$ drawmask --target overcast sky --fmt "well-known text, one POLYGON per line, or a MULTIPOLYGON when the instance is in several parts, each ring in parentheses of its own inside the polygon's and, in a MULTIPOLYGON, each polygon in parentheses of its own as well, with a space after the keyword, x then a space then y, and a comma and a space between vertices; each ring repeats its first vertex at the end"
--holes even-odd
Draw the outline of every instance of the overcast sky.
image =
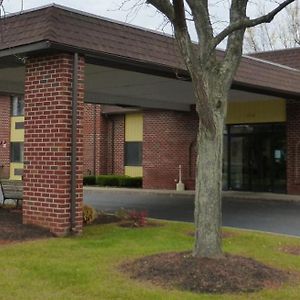
MULTIPOLYGON (((120 5, 124 0, 112 0, 110 1, 104 0, 32 0, 5 0, 2 2, 7 13, 18 12, 22 9, 22 2, 24 10, 45 5, 48 5, 54 2, 58 4, 84 11, 116 20, 129 23, 140 26, 149 28, 155 30, 163 30, 168 33, 172 33, 170 26, 162 27, 163 20, 160 14, 159 14, 150 6, 144 6, 138 11, 133 11, 129 9, 138 0, 131 0, 131 3, 122 9, 118 9, 120 5)), ((221 1, 219 0, 210 0, 210 3, 214 4, 211 8, 211 13, 213 16, 213 20, 215 23, 215 27, 220 28, 224 26, 228 13, 228 9, 226 9, 226 5, 228 5, 228 0, 221 1)), ((252 3, 255 2, 266 5, 267 9, 271 9, 274 5, 273 0, 253 0, 252 3)), ((253 4, 249 10, 249 14, 252 15, 258 10, 257 5, 253 4)), ((192 35, 195 40, 195 36, 192 33, 192 35)))

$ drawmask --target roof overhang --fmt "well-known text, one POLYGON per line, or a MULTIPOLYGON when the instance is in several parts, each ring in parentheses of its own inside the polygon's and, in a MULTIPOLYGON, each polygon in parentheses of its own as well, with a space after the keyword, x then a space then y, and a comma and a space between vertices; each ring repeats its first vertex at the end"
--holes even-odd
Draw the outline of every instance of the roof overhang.
MULTIPOLYGON (((23 64, 27 57, 50 53, 63 52, 78 53, 84 56, 88 65, 93 65, 126 71, 134 72, 178 80, 178 82, 190 81, 188 73, 185 69, 174 44, 174 39, 166 36, 93 16, 56 5, 53 5, 5 18, 6 28, 5 33, 7 41, 0 46, 0 69, 18 67, 23 64), (90 32, 93 36, 93 43, 89 43, 90 37, 83 41, 70 38, 74 32, 69 32, 70 28, 77 31, 78 35, 82 37, 90 32), (27 38, 22 30, 27 23, 27 38), (105 36, 101 36, 101 32, 111 38, 106 40, 105 36), (165 50, 161 53, 156 49, 160 48, 165 50), (12 37, 20 38, 19 42, 12 37), (66 26, 61 26, 62 21, 66 26), (146 48, 141 43, 146 44, 146 48)), ((251 57, 243 57, 239 69, 232 85, 232 89, 277 97, 300 99, 300 71, 290 68, 251 57)), ((100 93, 86 92, 90 99, 97 97, 104 98, 108 96, 105 92, 100 93)), ((135 99, 132 97, 132 106, 137 104, 140 98, 135 99)), ((118 95, 115 95, 115 102, 119 102, 118 95)), ((153 106, 160 106, 152 99, 153 106)), ((181 104, 178 102, 178 109, 182 109, 181 104)), ((0 24, 4 21, 0 19, 0 24)))

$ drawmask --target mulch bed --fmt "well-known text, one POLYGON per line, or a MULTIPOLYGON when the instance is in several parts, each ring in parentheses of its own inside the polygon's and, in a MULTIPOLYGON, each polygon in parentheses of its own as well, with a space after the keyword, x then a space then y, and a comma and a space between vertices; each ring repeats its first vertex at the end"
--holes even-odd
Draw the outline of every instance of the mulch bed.
POLYGON ((293 255, 300 256, 300 246, 284 246, 280 248, 280 252, 281 251, 285 253, 293 255))
POLYGON ((252 259, 239 256, 235 256, 227 254, 220 258, 213 259, 205 258, 196 258, 187 252, 182 253, 168 253, 155 255, 146 257, 130 262, 123 264, 120 268, 122 272, 128 273, 131 278, 145 281, 149 281, 157 285, 168 288, 175 288, 194 292, 219 293, 254 292, 266 288, 277 288, 283 283, 289 280, 290 274, 267 266, 252 259))
POLYGON ((121 221, 121 218, 113 214, 99 214, 96 218, 91 224, 92 225, 96 225, 107 224, 116 223, 121 221))
POLYGON ((16 209, 6 208, 0 207, 0 245, 3 245, 11 243, 37 239, 53 237, 49 230, 33 225, 26 225, 22 224, 22 213, 21 209, 16 209))
POLYGON ((134 222, 129 220, 125 220, 117 216, 117 215, 105 213, 101 213, 103 214, 99 214, 96 218, 90 225, 97 225, 106 224, 117 223, 118 226, 128 228, 140 228, 155 227, 162 226, 162 224, 156 221, 148 220, 147 221, 145 225, 141 227, 137 226, 134 226, 134 222))

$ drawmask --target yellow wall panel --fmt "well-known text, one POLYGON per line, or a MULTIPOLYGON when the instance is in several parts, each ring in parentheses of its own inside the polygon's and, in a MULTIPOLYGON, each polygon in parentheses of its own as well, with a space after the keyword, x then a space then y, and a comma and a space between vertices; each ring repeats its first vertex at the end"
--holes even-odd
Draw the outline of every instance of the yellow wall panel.
POLYGON ((24 129, 15 129, 15 124, 18 122, 24 122, 24 118, 23 116, 20 116, 16 117, 11 117, 11 142, 23 142, 24 140, 24 129))
POLYGON ((226 122, 228 124, 234 124, 257 123, 263 123, 282 122, 286 122, 286 103, 284 99, 280 100, 272 100, 252 101, 230 102, 229 100, 228 106, 228 110, 226 122))
POLYGON ((10 166, 10 180, 21 180, 22 178, 21 174, 19 177, 19 175, 15 175, 15 169, 22 169, 24 168, 24 164, 22 163, 12 163, 11 161, 10 166))
POLYGON ((128 142, 132 141, 137 142, 143 141, 143 114, 141 113, 135 113, 131 114, 126 114, 125 117, 125 141, 128 142))
POLYGON ((125 166, 125 175, 133 177, 142 177, 143 175, 143 167, 139 166, 125 166))

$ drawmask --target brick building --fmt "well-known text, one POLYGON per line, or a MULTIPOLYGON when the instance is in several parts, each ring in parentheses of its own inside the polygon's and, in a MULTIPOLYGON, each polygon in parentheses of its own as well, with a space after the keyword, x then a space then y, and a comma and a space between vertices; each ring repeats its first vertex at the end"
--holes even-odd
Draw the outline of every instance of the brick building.
MULTIPOLYGON (((190 80, 172 38, 146 30, 111 21, 56 5, 53 5, 6 17, 0 23, 3 27, 0 48, 0 163, 3 167, 1 175, 19 180, 23 174, 24 188, 23 223, 35 223, 49 228, 59 236, 71 231, 81 232, 82 175, 87 174, 125 174, 131 176, 143 176, 144 188, 174 189, 178 174, 178 166, 182 165, 183 181, 188 189, 194 189, 197 118, 194 108, 195 101, 190 80)), ((278 192, 300 194, 300 103, 300 73, 296 64, 277 61, 286 65, 277 64, 276 54, 260 54, 260 58, 244 56, 233 83, 229 98, 229 105, 224 137, 223 189, 278 192)), ((289 61, 293 60, 298 49, 294 49, 289 61)), ((222 60, 223 52, 218 50, 217 54, 222 60)))

